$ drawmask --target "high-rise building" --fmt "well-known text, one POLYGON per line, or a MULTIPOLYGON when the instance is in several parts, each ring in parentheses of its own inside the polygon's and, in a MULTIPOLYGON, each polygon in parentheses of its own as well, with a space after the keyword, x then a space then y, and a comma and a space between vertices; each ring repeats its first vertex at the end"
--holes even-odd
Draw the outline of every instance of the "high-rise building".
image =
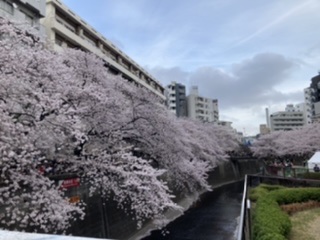
POLYGON ((319 74, 311 79, 311 83, 309 88, 304 89, 305 102, 306 106, 307 122, 308 123, 319 121, 320 117, 320 71, 319 74))
POLYGON ((312 92, 313 92, 312 88, 309 87, 304 89, 305 111, 305 116, 306 124, 310 124, 312 123, 312 119, 314 108, 314 106, 312 98, 312 92))
POLYGON ((61 51, 65 48, 74 48, 84 50, 84 51, 94 53, 105 61, 110 73, 119 74, 124 78, 148 89, 165 101, 164 88, 158 81, 145 70, 108 40, 94 29, 59 0, 46 0, 46 13, 41 22, 45 26, 49 46, 57 51, 61 51))
POLYGON ((304 111, 300 105, 295 106, 292 104, 288 104, 286 107, 285 111, 282 111, 276 112, 270 115, 270 123, 271 131, 286 130, 291 130, 303 127, 306 123, 305 120, 304 111))
POLYGON ((187 108, 188 116, 192 119, 200 120, 205 122, 209 122, 218 123, 219 119, 219 117, 218 100, 216 99, 205 98, 205 97, 199 95, 198 88, 197 86, 193 86, 191 89, 190 93, 187 97, 187 108))
POLYGON ((174 82, 171 83, 171 84, 166 87, 167 103, 168 107, 171 112, 175 113, 177 117, 186 117, 187 115, 187 109, 186 92, 186 88, 184 85, 174 82))
POLYGON ((40 18, 45 17, 45 0, 0 0, 0 17, 5 18, 9 20, 27 24, 28 25, 39 31, 39 36, 44 36, 45 31, 40 22, 40 18))

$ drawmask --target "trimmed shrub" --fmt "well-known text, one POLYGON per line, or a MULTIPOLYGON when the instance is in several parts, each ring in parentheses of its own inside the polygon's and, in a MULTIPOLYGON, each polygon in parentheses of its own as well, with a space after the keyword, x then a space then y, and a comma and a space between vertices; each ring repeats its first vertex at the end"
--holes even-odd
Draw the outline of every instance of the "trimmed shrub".
POLYGON ((286 188, 281 190, 272 192, 270 193, 280 205, 284 204, 297 203, 306 202, 310 200, 319 201, 320 201, 320 188, 286 188))
POLYGON ((259 187, 267 190, 268 191, 272 191, 282 189, 286 188, 285 187, 280 185, 272 185, 264 184, 260 184, 259 187))
MULTIPOLYGON (((255 240, 285 240, 287 237, 291 229, 291 222, 289 218, 288 214, 281 209, 280 205, 285 204, 305 202, 312 200, 315 201, 320 202, 320 188, 296 188, 272 187, 260 186, 252 190, 253 198, 256 198, 256 205, 254 210, 253 219, 253 236, 255 240), (270 191, 266 189, 275 189, 270 191)), ((251 198, 251 192, 250 195, 251 198)))
POLYGON ((285 237, 280 239, 284 239, 289 233, 291 229, 291 223, 288 214, 282 211, 279 205, 276 201, 270 194, 266 194, 265 196, 258 199, 256 204, 254 217, 253 220, 253 229, 254 239, 258 240, 267 239, 266 236, 272 236, 269 234, 279 235, 285 237))
POLYGON ((258 187, 251 189, 250 188, 249 195, 249 199, 254 202, 256 202, 258 198, 262 197, 263 196, 269 192, 272 191, 285 188, 283 186, 275 185, 260 184, 258 187))

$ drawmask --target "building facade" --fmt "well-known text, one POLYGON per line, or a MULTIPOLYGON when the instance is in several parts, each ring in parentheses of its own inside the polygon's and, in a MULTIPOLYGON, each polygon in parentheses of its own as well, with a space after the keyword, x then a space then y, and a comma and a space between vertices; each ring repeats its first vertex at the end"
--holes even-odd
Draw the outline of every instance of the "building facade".
POLYGON ((259 128, 260 132, 259 130, 260 135, 265 135, 270 133, 270 128, 266 125, 268 124, 260 124, 259 128))
POLYGON ((36 30, 39 31, 39 35, 44 37, 45 32, 44 28, 40 23, 40 19, 45 16, 45 7, 46 5, 45 0, 0 0, 0 17, 5 18, 9 20, 14 21, 18 23, 22 23, 32 27, 36 30))
POLYGON ((186 92, 186 88, 184 85, 174 82, 171 83, 171 84, 166 87, 167 103, 167 105, 170 111, 176 114, 177 117, 186 117, 187 115, 187 105, 186 92))
POLYGON ((306 124, 310 124, 312 123, 312 119, 314 108, 314 104, 312 100, 312 92, 313 92, 312 88, 308 87, 310 88, 305 88, 304 91, 305 115, 306 124))
POLYGON ((300 108, 302 107, 296 107, 292 104, 288 104, 286 107, 285 111, 282 111, 276 112, 270 115, 270 119, 271 131, 286 130, 284 131, 296 129, 303 127, 306 123, 303 109, 300 108))
POLYGON ((315 122, 319 122, 320 118, 320 71, 319 74, 311 79, 311 83, 309 87, 305 89, 304 90, 304 94, 306 107, 307 121, 309 123, 315 122))
POLYGON ((123 78, 124 78, 146 88, 160 97, 162 101, 165 101, 164 88, 158 81, 145 70, 103 36, 94 29, 59 0, 46 0, 46 13, 41 22, 45 27, 48 41, 48 45, 56 51, 63 51, 64 48, 74 48, 79 49, 96 54, 98 56, 104 60, 110 72, 116 74, 121 74, 123 78))
POLYGON ((209 122, 218 123, 219 119, 218 99, 212 99, 203 97, 199 95, 198 88, 197 86, 193 86, 191 89, 190 93, 187 97, 187 111, 188 115, 191 119, 200 120, 205 122, 209 122))

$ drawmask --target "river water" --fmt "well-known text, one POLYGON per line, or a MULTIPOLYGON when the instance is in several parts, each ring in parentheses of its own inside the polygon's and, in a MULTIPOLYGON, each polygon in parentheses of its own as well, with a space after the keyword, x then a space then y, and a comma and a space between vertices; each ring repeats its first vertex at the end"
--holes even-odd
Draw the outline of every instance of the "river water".
POLYGON ((150 236, 143 238, 143 240, 234 240, 236 235, 241 208, 242 195, 243 191, 243 181, 223 186, 207 193, 203 194, 198 202, 192 208, 187 211, 183 215, 167 225, 165 229, 153 231, 150 236), (169 232, 164 236, 163 232, 169 232))

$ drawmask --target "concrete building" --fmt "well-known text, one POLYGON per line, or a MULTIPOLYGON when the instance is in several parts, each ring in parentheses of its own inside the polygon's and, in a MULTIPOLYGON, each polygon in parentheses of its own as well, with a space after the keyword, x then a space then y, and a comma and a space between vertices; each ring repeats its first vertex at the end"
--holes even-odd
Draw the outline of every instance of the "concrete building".
POLYGON ((271 131, 286 130, 290 130, 299 128, 303 127, 306 123, 305 124, 305 119, 304 112, 300 110, 302 109, 300 107, 296 107, 292 105, 294 104, 289 104, 288 106, 287 104, 285 111, 282 111, 276 112, 270 115, 270 119, 271 131))
POLYGON ((63 51, 64 48, 75 48, 94 53, 105 61, 109 68, 110 72, 117 74, 121 74, 124 78, 148 89, 160 97, 165 102, 164 88, 157 80, 141 67, 128 56, 115 46, 107 39, 94 29, 59 0, 46 0, 46 15, 41 22, 45 27, 49 46, 58 51, 63 51))
POLYGON ((170 111, 176 114, 177 117, 186 117, 187 115, 187 105, 186 92, 186 88, 184 85, 174 82, 171 83, 171 84, 166 87, 167 103, 167 105, 170 111))
POLYGON ((308 123, 315 122, 319 122, 320 118, 320 71, 319 74, 311 79, 311 83, 309 87, 305 89, 304 88, 304 92, 306 107, 307 117, 310 116, 307 120, 308 123))
POLYGON ((188 116, 192 119, 200 120, 205 122, 209 122, 218 123, 219 119, 218 99, 212 99, 203 97, 199 95, 198 88, 197 86, 193 86, 191 89, 190 93, 187 97, 187 108, 188 116))
POLYGON ((270 128, 266 125, 268 124, 260 124, 260 128, 259 126, 260 131, 260 135, 264 135, 270 133, 270 128))
POLYGON ((24 23, 30 26, 39 31, 40 36, 44 36, 45 31, 43 27, 40 23, 40 18, 45 17, 45 0, 0 0, 0 17, 13 21, 20 23, 24 23))
POLYGON ((218 123, 218 125, 230 128, 230 129, 234 129, 232 127, 232 122, 231 121, 227 121, 219 120, 218 123))
POLYGON ((314 105, 314 114, 312 118, 312 122, 316 122, 319 123, 320 121, 320 101, 318 102, 316 102, 312 105, 314 105))
POLYGON ((311 124, 312 122, 312 118, 314 109, 314 105, 312 99, 312 92, 313 92, 312 88, 308 87, 310 88, 305 88, 304 91, 305 109, 305 116, 306 124, 311 124))

